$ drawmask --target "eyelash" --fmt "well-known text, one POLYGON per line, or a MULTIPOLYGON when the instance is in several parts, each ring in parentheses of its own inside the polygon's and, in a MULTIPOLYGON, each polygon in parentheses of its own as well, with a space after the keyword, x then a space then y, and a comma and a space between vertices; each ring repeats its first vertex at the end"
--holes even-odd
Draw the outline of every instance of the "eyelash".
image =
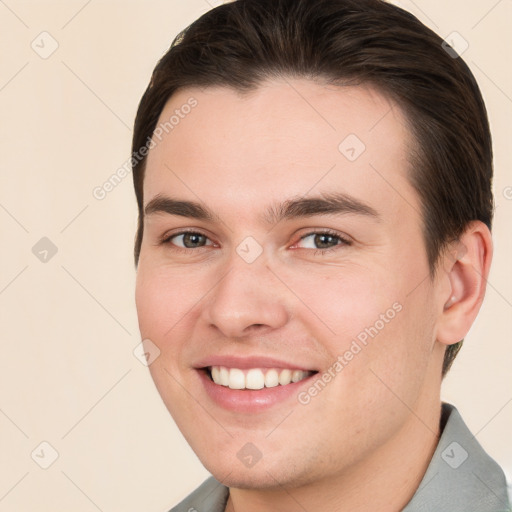
MULTIPOLYGON (((352 245, 352 242, 333 230, 325 229, 323 230, 313 231, 301 236, 297 243, 313 235, 328 235, 338 239, 340 243, 336 244, 335 246, 323 249, 308 249, 314 251, 314 255, 324 255, 333 251, 339 246, 348 246, 352 245)), ((190 253, 190 251, 204 248, 206 246, 199 247, 195 249, 193 248, 183 248, 170 243, 172 239, 181 235, 192 234, 203 236, 208 239, 207 235, 199 231, 191 230, 187 230, 169 235, 165 235, 159 240, 159 245, 165 245, 169 244, 173 246, 172 250, 183 253, 190 253)))

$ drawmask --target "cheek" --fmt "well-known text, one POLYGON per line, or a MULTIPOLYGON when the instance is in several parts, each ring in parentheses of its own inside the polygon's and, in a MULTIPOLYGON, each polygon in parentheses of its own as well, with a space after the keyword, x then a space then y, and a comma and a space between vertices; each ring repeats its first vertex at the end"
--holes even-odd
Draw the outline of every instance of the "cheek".
MULTIPOLYGON (((172 348, 174 354, 178 354, 176 345, 182 337, 178 334, 184 329, 186 324, 189 320, 191 305, 198 300, 199 290, 187 277, 165 269, 142 262, 139 266, 137 275, 135 296, 139 327, 142 339, 149 339, 157 345, 163 356, 172 348)), ((175 361, 174 356, 170 361, 175 361)))
POLYGON ((163 264, 153 263, 147 260, 141 260, 137 274, 135 298, 139 322, 142 332, 150 331, 162 334, 170 330, 184 318, 194 303, 198 302, 204 293, 200 285, 201 280, 197 273, 184 271, 183 269, 174 269, 163 264))
POLYGON ((187 313, 190 309, 190 304, 192 292, 182 272, 181 277, 161 266, 152 264, 147 260, 140 259, 137 273, 135 297, 141 339, 150 339, 158 348, 161 354, 148 366, 151 376, 170 413, 174 416, 181 409, 188 398, 182 387, 178 383, 181 379, 180 362, 181 346, 187 338, 185 330, 189 317, 187 313))
POLYGON ((432 342, 433 323, 425 312, 432 306, 427 286, 421 286, 411 295, 408 279, 399 277, 398 268, 394 274, 384 269, 380 274, 374 267, 372 272, 361 269, 351 272, 340 269, 338 276, 316 278, 312 275, 291 281, 292 276, 287 280, 304 304, 302 320, 307 319, 308 327, 323 344, 332 360, 331 373, 343 377, 336 380, 340 403, 351 403, 344 395, 348 393, 353 397, 357 394, 362 402, 371 403, 377 397, 394 400, 386 385, 412 399, 420 384, 414 382, 423 375, 428 364, 432 342))
POLYGON ((331 356, 335 357, 347 349, 354 338, 364 342, 369 337, 368 330, 376 336, 387 330, 401 309, 400 283, 392 283, 384 276, 379 276, 375 268, 370 269, 354 267, 350 268, 329 268, 329 276, 310 273, 291 274, 282 277, 301 300, 297 304, 302 311, 301 320, 307 320, 319 340, 328 340, 331 356))
POLYGON ((363 349, 354 359, 354 365, 346 368, 346 377, 354 398, 361 403, 365 403, 369 411, 380 411, 386 415, 390 412, 395 421, 408 415, 408 408, 413 408, 422 393, 432 360, 432 353, 434 333, 434 319, 426 313, 431 306, 429 294, 418 290, 418 296, 407 296, 407 291, 402 293, 389 309, 382 309, 356 337, 356 341, 364 339, 365 344, 358 343, 363 349))
POLYGON ((154 271, 149 270, 143 265, 139 264, 136 283, 135 298, 140 331, 143 338, 152 338, 163 329, 167 321, 164 313, 166 309, 173 310, 167 306, 167 292, 156 277, 154 271))

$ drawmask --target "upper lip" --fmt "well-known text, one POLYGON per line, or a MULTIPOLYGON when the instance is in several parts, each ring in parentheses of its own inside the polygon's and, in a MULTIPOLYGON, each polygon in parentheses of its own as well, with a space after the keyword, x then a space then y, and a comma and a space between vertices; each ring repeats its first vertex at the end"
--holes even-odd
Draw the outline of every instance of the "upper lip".
POLYGON ((204 358, 197 362, 194 366, 199 369, 214 366, 222 366, 230 368, 246 369, 257 368, 277 368, 308 371, 317 371, 309 366, 266 356, 255 356, 245 357, 230 355, 213 355, 204 358))

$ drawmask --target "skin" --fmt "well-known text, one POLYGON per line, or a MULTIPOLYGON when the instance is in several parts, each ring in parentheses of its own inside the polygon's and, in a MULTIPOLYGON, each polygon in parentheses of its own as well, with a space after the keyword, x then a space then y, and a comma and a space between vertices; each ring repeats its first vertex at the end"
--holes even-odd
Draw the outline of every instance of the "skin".
POLYGON ((413 144, 405 117, 397 106, 371 87, 334 88, 303 79, 268 81, 244 96, 227 88, 187 89, 172 95, 160 117, 165 121, 193 95, 198 106, 149 151, 144 186, 144 204, 159 194, 202 203, 219 217, 209 222, 160 212, 146 216, 137 278, 136 299, 141 335, 156 344, 162 353, 149 367, 155 384, 179 428, 206 468, 231 490, 226 510, 261 511, 331 510, 336 511, 400 511, 414 494, 434 452, 439 434, 441 369, 445 347, 465 337, 482 302, 492 251, 489 231, 481 222, 472 222, 450 254, 442 255, 436 277, 430 277, 420 213, 420 199, 408 180, 408 148, 413 144), (213 354, 276 357, 321 372, 326 371, 365 328, 371 326, 396 302, 403 308, 306 406, 294 397, 256 414, 228 411, 215 404, 205 392, 194 366, 200 358, 213 354), (341 191, 367 203, 378 213, 378 219, 362 214, 324 214, 267 224, 261 218, 271 203, 341 191), (178 250, 182 236, 161 244, 160 238, 189 228, 205 235, 209 245, 178 250), (335 238, 330 252, 315 250, 314 236, 301 240, 301 236, 329 229, 352 242, 348 245, 335 238), (348 134, 357 134, 367 149, 352 163, 337 148, 348 134), (249 264, 235 250, 248 235, 258 241, 264 252, 249 264), (253 467, 246 467, 236 454, 249 441, 263 456, 253 467))

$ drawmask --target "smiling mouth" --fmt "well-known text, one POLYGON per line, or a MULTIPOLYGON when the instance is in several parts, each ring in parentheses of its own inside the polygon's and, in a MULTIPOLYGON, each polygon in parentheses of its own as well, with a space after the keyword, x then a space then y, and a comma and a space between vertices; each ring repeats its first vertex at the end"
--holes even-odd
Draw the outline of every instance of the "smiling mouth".
POLYGON ((215 384, 236 390, 256 390, 280 386, 284 386, 301 381, 318 372, 314 371, 310 371, 275 368, 252 368, 248 369, 230 368, 223 366, 210 366, 205 369, 208 376, 215 384))

